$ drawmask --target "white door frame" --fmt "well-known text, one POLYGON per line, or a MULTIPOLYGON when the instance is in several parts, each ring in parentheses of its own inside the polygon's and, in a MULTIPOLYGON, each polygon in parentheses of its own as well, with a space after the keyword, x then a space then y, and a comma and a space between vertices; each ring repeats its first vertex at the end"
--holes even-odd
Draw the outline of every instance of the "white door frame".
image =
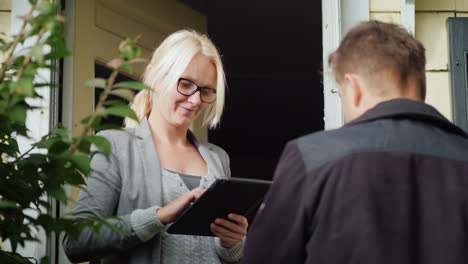
POLYGON ((403 26, 414 36, 415 32, 415 0, 401 0, 401 21, 403 26))
POLYGON ((329 54, 333 52, 338 46, 341 39, 341 8, 340 6, 341 0, 322 0, 322 24, 323 46, 323 73, 324 95, 324 121, 325 129, 332 129, 340 127, 343 123, 343 119, 340 100, 337 91, 335 80, 329 68, 328 59, 329 54))
POLYGON ((322 23, 323 45, 323 72, 324 94, 324 117, 325 129, 332 129, 340 127, 344 123, 340 100, 335 80, 329 68, 328 61, 328 57, 338 46, 342 37, 350 28, 358 23, 369 19, 369 0, 322 0, 322 23))

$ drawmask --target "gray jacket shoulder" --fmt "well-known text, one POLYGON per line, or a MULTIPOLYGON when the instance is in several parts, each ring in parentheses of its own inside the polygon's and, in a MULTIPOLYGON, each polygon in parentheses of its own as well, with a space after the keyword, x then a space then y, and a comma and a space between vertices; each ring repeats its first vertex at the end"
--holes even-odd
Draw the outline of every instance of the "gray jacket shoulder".
POLYGON ((466 153, 468 153, 468 141, 464 138, 425 123, 409 120, 387 119, 381 119, 370 122, 349 126, 345 126, 338 129, 318 132, 301 137, 294 141, 302 155, 307 170, 312 170, 326 163, 351 154, 369 152, 404 152, 438 156, 450 159, 462 160, 466 160, 466 153), (434 145, 434 139, 444 144, 434 145))
POLYGON ((329 161, 335 160, 341 157, 356 151, 365 143, 360 141, 361 137, 359 136, 360 131, 355 129, 340 128, 335 130, 321 131, 303 136, 292 141, 290 144, 296 145, 301 154, 305 166, 307 171, 313 170, 329 161))
POLYGON ((105 130, 101 131, 96 134, 97 136, 101 136, 107 139, 111 145, 112 147, 112 153, 118 153, 121 151, 127 151, 130 147, 131 145, 135 144, 135 140, 137 139, 137 135, 135 133, 135 129, 131 128, 128 129, 118 130, 109 129, 111 130, 105 130))
POLYGON ((136 137, 134 128, 125 128, 127 129, 119 130, 112 129, 106 130, 102 130, 95 135, 104 137, 110 141, 115 142, 126 142, 134 140, 136 137))

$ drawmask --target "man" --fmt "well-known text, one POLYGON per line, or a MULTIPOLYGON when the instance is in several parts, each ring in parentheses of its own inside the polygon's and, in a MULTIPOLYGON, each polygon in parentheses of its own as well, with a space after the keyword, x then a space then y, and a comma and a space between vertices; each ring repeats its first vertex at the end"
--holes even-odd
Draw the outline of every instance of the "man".
POLYGON ((401 264, 468 263, 468 135, 451 123, 432 107, 424 103, 425 93, 425 48, 400 26, 373 21, 360 23, 346 35, 339 47, 328 59, 338 84, 344 113, 347 124, 340 129, 311 134, 288 143, 276 170, 273 184, 262 208, 248 234, 244 261, 249 264, 258 263, 396 263, 401 264))

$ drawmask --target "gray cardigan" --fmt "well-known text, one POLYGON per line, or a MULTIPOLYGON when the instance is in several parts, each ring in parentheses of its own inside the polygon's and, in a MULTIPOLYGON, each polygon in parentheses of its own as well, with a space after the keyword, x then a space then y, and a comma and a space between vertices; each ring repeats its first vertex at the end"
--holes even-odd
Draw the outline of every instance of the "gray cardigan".
MULTIPOLYGON (((95 155, 91 163, 94 172, 87 177, 87 184, 81 192, 74 211, 75 217, 94 217, 119 216, 124 221, 110 220, 111 223, 120 224, 126 234, 118 233, 104 225, 99 236, 88 229, 84 230, 77 241, 71 241, 65 236, 63 242, 66 254, 72 262, 79 262, 102 259, 102 263, 132 263, 139 264, 160 263, 161 249, 160 232, 162 228, 155 214, 156 208, 162 207, 162 187, 161 168, 147 120, 145 118, 136 128, 123 131, 112 130, 104 131, 97 134, 108 139, 113 147, 109 162, 103 155, 95 155)), ((230 178, 229 159, 225 151, 215 145, 198 141, 190 132, 189 135, 208 166, 208 175, 202 178, 202 187, 207 187, 217 178, 230 178)))

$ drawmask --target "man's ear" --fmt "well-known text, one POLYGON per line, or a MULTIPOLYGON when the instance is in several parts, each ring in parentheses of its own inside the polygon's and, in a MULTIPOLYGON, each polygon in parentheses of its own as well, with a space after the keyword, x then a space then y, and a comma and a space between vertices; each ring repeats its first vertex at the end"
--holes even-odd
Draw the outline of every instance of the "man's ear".
POLYGON ((345 73, 343 80, 347 95, 348 96, 350 101, 355 108, 359 108, 362 103, 363 89, 361 81, 356 74, 351 73, 347 73, 346 75, 345 73))

